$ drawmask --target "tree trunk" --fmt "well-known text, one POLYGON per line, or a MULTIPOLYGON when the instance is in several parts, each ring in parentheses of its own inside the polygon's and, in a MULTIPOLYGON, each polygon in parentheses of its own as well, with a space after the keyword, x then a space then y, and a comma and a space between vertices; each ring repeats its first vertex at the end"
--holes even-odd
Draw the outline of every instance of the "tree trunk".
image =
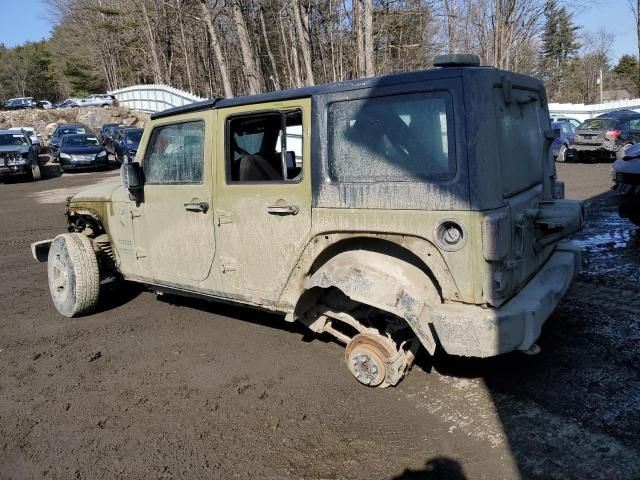
POLYGON ((364 30, 364 42, 365 64, 365 74, 367 77, 371 77, 375 75, 374 60, 373 29, 373 4, 372 0, 364 0, 363 18, 364 30))
POLYGON ((638 49, 637 68, 637 76, 636 80, 638 91, 638 95, 640 98, 640 0, 637 0, 636 8, 635 13, 636 11, 636 23, 637 45, 638 49))
POLYGON ((275 91, 281 89, 277 66, 274 56, 272 52, 264 19, 262 8, 259 8, 259 17, 266 50, 270 61, 272 72, 272 79, 274 86, 275 91))
POLYGON ((223 85, 224 96, 230 98, 234 96, 230 81, 227 67, 224 55, 223 55, 217 33, 213 23, 213 19, 207 4, 207 0, 201 0, 201 13, 208 30, 210 44, 218 63, 218 67, 223 85))
POLYGON ((146 27, 146 31, 152 63, 152 67, 155 83, 163 83, 163 77, 159 60, 157 53, 157 47, 154 30, 151 24, 149 15, 146 8, 145 1, 140 2, 142 16, 146 27))
POLYGON ((187 77, 187 83, 189 92, 193 93, 193 82, 190 65, 192 60, 189 56, 187 48, 187 44, 185 36, 184 27, 184 17, 183 19, 181 0, 176 0, 176 5, 178 13, 178 19, 180 31, 181 41, 181 45, 183 53, 185 69, 187 77))
POLYGON ((239 1, 235 0, 232 6, 232 14, 240 45, 249 92, 249 94, 254 95, 263 91, 264 85, 262 74, 255 61, 254 55, 252 50, 246 23, 244 17, 239 1))
POLYGON ((363 11, 362 0, 353 0, 353 19, 356 29, 356 36, 357 64, 356 77, 360 77, 365 75, 365 48, 363 30, 363 16, 362 9, 363 11))
POLYGON ((293 0, 292 2, 295 25, 297 32, 306 75, 306 81, 308 85, 315 85, 312 67, 310 39, 308 29, 308 15, 304 7, 304 19, 300 6, 299 0, 293 0))

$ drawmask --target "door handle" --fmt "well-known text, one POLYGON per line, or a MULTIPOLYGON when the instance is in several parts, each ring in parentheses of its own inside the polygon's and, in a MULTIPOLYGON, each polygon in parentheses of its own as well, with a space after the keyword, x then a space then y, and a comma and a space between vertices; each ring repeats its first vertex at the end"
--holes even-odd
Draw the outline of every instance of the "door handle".
POLYGON ((191 203, 185 203, 184 206, 185 210, 193 212, 199 212, 206 213, 209 207, 209 206, 207 202, 195 202, 191 203))
POLYGON ((281 205, 275 204, 277 205, 270 205, 266 208, 269 214, 278 215, 297 215, 299 211, 298 206, 294 204, 288 205, 281 205))

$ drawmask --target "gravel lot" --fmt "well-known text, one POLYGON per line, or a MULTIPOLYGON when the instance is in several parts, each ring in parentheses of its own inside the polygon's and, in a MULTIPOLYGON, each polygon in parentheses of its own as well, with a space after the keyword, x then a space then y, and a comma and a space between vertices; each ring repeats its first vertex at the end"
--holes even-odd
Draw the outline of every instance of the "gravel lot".
POLYGON ((117 172, 65 174, 35 183, 0 183, 0 478, 137 478, 484 479, 640 478, 640 230, 616 216, 616 198, 608 193, 610 165, 559 165, 559 174, 567 183, 567 197, 592 199, 592 222, 576 239, 586 250, 587 267, 543 330, 541 354, 532 357, 517 353, 483 361, 448 357, 423 358, 400 386, 384 390, 362 388, 348 373, 343 363, 343 349, 329 339, 316 337, 274 315, 187 299, 157 296, 129 284, 104 286, 102 311, 82 319, 68 319, 57 314, 49 298, 45 266, 30 259, 29 243, 64 231, 63 203, 66 196, 88 185, 117 179, 117 172))

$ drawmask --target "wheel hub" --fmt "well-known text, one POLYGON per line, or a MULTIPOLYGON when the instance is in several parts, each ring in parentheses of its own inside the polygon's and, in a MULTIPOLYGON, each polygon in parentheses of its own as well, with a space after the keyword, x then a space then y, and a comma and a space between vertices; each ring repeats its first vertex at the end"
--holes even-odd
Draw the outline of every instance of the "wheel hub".
POLYGON ((346 347, 345 358, 349 369, 356 379, 363 384, 373 387, 383 384, 387 377, 387 366, 388 362, 396 352, 394 348, 380 335, 364 333, 355 336, 346 347))
POLYGON ((68 270, 66 265, 60 255, 56 255, 50 265, 50 279, 51 291, 56 300, 63 303, 68 294, 69 289, 68 286, 69 281, 68 276, 68 270))

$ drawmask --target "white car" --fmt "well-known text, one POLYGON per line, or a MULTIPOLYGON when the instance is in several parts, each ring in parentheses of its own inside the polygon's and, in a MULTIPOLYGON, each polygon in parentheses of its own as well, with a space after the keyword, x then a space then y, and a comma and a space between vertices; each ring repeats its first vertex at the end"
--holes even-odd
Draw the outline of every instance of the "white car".
POLYGON ((35 128, 31 127, 13 127, 8 130, 15 131, 19 131, 23 130, 29 135, 30 139, 38 154, 40 154, 43 149, 43 141, 41 136, 36 132, 35 128))
POLYGON ((104 94, 95 94, 81 99, 77 102, 77 106, 82 107, 87 107, 91 106, 94 107, 106 107, 115 106, 115 99, 112 95, 104 94))

